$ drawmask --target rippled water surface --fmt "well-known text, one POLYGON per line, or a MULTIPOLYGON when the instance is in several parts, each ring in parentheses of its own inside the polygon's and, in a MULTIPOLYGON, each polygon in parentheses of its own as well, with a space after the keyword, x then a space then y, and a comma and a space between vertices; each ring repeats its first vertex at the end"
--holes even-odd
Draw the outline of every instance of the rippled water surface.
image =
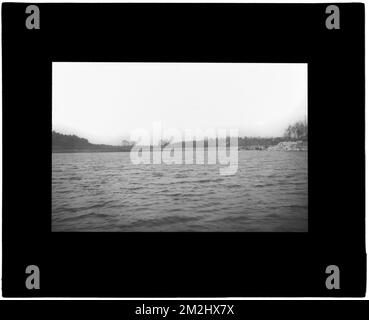
POLYGON ((218 232, 227 231, 250 232, 291 232, 308 231, 307 152, 295 152, 239 151, 238 172, 232 176, 220 176, 218 165, 133 165, 130 161, 129 153, 53 153, 52 158, 52 231, 105 231, 119 232, 142 231, 150 232, 163 231, 209 231, 218 232))

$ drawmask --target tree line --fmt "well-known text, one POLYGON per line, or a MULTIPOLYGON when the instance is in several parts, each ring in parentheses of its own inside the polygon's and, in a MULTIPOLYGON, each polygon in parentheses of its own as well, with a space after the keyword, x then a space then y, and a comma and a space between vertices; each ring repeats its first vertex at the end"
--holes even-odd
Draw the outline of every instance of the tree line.
MULTIPOLYGON (((308 133, 308 129, 307 121, 298 121, 287 127, 282 137, 238 137, 238 146, 244 149, 263 149, 267 147, 272 146, 284 141, 293 141, 300 140, 307 141, 308 133)), ((87 139, 79 137, 75 135, 65 135, 52 131, 52 145, 53 151, 64 150, 74 150, 79 149, 83 150, 108 151, 130 151, 135 143, 131 142, 123 141, 121 146, 101 145, 90 143, 87 139)), ((204 145, 205 149, 210 144, 218 144, 218 139, 204 139, 204 145)), ((163 139, 159 144, 163 148, 170 144, 172 141, 163 139)), ((229 146, 230 141, 228 136, 226 140, 226 145, 229 146)), ((185 142, 180 142, 179 145, 185 146, 185 142)), ((195 141, 192 142, 195 146, 195 141)))
POLYGON ((286 129, 284 135, 284 137, 290 140, 307 140, 308 134, 308 128, 307 121, 305 120, 303 121, 299 121, 293 124, 294 125, 289 125, 286 129))

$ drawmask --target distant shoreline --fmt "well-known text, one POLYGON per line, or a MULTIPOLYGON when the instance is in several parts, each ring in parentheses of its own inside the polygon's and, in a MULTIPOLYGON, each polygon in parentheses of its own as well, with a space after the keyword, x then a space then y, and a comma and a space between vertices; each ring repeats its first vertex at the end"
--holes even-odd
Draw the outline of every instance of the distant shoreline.
MULTIPOLYGON (((87 139, 81 138, 75 135, 65 135, 52 131, 52 153, 85 153, 130 152, 134 146, 134 143, 124 140, 122 145, 116 145, 96 144, 90 143, 87 139)), ((255 137, 238 137, 238 150, 263 151, 307 151, 308 144, 306 139, 288 139, 288 137, 267 138, 255 137)), ((183 151, 189 148, 196 151, 196 144, 201 143, 200 149, 214 148, 218 143, 218 148, 229 147, 229 141, 222 141, 219 146, 219 141, 211 141, 206 140, 200 141, 193 140, 191 145, 186 145, 185 142, 178 143, 172 143, 168 142, 161 145, 163 149, 168 146, 172 146, 176 149, 182 148, 183 151)), ((137 144, 136 148, 150 149, 151 152, 153 147, 156 149, 161 146, 138 146, 137 144)))
MULTIPOLYGON (((52 153, 128 153, 131 151, 129 150, 108 150, 88 149, 62 149, 58 150, 52 150, 52 153)), ((283 150, 279 149, 267 149, 269 148, 263 149, 253 149, 239 148, 238 151, 265 151, 269 152, 273 151, 280 152, 294 152, 292 151, 299 152, 306 152, 308 151, 307 146, 306 148, 298 149, 283 150)), ((186 149, 182 150, 185 151, 186 149)), ((206 147, 205 150, 207 149, 206 147)))
POLYGON ((52 150, 52 153, 110 153, 125 152, 130 152, 130 150, 116 150, 92 149, 61 149, 59 150, 52 150))

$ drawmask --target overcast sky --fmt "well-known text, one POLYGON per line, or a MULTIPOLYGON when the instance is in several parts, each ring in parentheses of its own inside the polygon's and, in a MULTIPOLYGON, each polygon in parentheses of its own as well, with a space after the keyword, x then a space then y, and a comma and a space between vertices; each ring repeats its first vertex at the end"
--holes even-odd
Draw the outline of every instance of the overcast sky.
POLYGON ((124 139, 128 139, 133 130, 141 128, 151 131, 154 122, 161 122, 163 129, 174 128, 181 130, 190 129, 199 129, 204 130, 209 128, 238 129, 240 136, 281 136, 288 125, 307 117, 307 64, 210 63, 58 63, 53 63, 53 113, 52 126, 55 131, 66 134, 74 134, 87 139, 92 143, 119 144, 124 139))

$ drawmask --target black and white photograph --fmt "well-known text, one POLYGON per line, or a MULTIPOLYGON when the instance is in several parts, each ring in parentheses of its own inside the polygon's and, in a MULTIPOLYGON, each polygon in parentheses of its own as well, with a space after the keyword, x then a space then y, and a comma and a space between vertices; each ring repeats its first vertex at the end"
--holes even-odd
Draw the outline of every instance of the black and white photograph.
POLYGON ((118 312, 125 318, 175 317, 179 315, 225 316, 239 318, 251 311, 239 301, 249 299, 325 299, 365 297, 367 290, 367 264, 365 224, 366 165, 365 145, 365 6, 361 3, 150 3, 3 3, 2 8, 2 193, 2 240, 1 289, 4 297, 22 299, 129 299, 130 305, 118 312))
POLYGON ((308 101, 307 96, 308 63, 192 63, 52 62, 52 232, 308 232, 308 101))

